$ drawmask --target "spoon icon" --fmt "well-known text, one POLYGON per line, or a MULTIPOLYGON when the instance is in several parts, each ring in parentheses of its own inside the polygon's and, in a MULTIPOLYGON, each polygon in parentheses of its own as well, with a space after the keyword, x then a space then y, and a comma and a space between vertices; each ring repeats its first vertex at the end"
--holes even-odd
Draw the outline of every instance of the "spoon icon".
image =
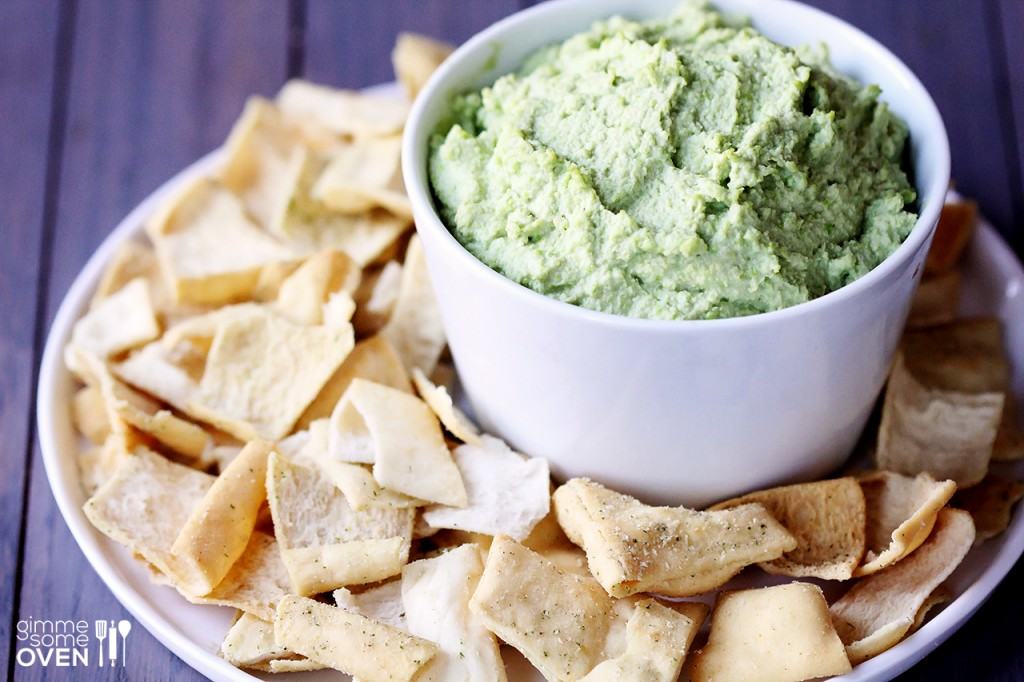
POLYGON ((126 639, 132 628, 131 622, 127 620, 120 620, 117 625, 117 632, 120 636, 122 641, 121 648, 121 664, 124 668, 126 659, 126 639))

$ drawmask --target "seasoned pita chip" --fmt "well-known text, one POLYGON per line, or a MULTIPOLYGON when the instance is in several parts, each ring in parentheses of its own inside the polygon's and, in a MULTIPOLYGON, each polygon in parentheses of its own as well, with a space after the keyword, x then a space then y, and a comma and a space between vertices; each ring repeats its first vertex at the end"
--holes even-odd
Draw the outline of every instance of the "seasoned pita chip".
POLYGON ((413 100, 429 79, 430 76, 451 53, 454 49, 452 45, 416 33, 403 32, 398 35, 391 57, 393 67, 397 78, 404 88, 410 100, 413 100))
POLYGON ((467 506, 467 496, 461 476, 445 443, 437 418, 424 402, 402 391, 361 379, 354 379, 332 416, 329 445, 331 458, 343 461, 366 462, 369 458, 373 463, 373 476, 381 486, 422 500, 459 507, 467 506))
POLYGON ((953 505, 970 513, 973 519, 976 531, 976 543, 980 543, 1002 533, 1009 525, 1014 505, 1024 496, 1024 483, 1008 479, 1001 476, 990 474, 980 484, 959 492, 953 500, 953 505))
POLYGON ((93 385, 86 385, 76 391, 72 401, 72 420, 77 430, 94 444, 102 444, 110 433, 110 423, 102 394, 98 387, 93 385))
POLYGON ((749 564, 775 560, 798 546, 797 540, 760 504, 747 504, 729 510, 700 512, 682 507, 650 507, 583 477, 570 480, 554 492, 554 503, 559 523, 570 539, 586 551, 591 573, 611 596, 622 597, 641 592, 652 592, 672 596, 689 596, 709 591, 723 584, 749 564))
POLYGON ((177 409, 183 411, 198 386, 196 382, 187 370, 173 361, 169 350, 158 340, 139 349, 123 361, 112 366, 112 371, 118 378, 140 390, 159 399, 177 409))
POLYGON ((269 313, 225 322, 218 328, 199 389, 189 404, 189 411, 243 440, 257 438, 278 439, 286 435, 354 346, 352 328, 342 329, 299 326, 269 313))
POLYGON ((865 551, 865 500, 859 482, 851 477, 786 486, 752 493, 714 505, 711 510, 729 509, 743 504, 760 503, 797 539, 797 547, 780 558, 760 565, 766 572, 794 577, 815 577, 834 580, 846 580, 851 578, 865 551))
POLYGON ((890 472, 880 471, 861 476, 860 482, 867 505, 867 548, 863 564, 856 570, 855 575, 862 576, 874 573, 904 558, 922 544, 931 532, 939 511, 950 499, 956 490, 956 485, 952 480, 937 481, 927 474, 910 477, 890 472))
POLYGON ((278 606, 275 621, 275 637, 278 644, 327 666, 369 682, 380 680, 411 681, 438 651, 436 645, 387 625, 376 622, 358 614, 302 597, 290 596, 283 599, 278 606))
POLYGON ((312 189, 312 197, 331 210, 346 213, 359 213, 378 206, 411 220, 412 216, 411 206, 404 191, 400 163, 401 135, 386 137, 357 139, 350 143, 339 147, 320 175, 312 189))
POLYGON ((293 655, 289 650, 275 643, 273 623, 243 612, 228 631, 221 645, 220 651, 223 658, 236 667, 253 667, 259 664, 268 662, 272 659, 293 655))
POLYGON ((266 498, 265 482, 268 456, 271 450, 270 443, 258 440, 250 442, 215 481, 203 499, 193 510, 187 522, 177 537, 171 550, 181 565, 190 567, 186 578, 179 582, 179 587, 189 593, 200 596, 207 594, 221 582, 246 548, 255 527, 259 510, 266 498))
POLYGON ((452 398, 445 386, 435 386, 419 368, 415 367, 412 371, 413 380, 420 396, 428 405, 449 432, 464 443, 476 445, 480 444, 480 433, 477 428, 461 410, 454 405, 452 398))
POLYGON ((962 488, 981 482, 987 472, 993 446, 1003 410, 1004 393, 966 393, 925 387, 908 371, 902 356, 898 354, 887 387, 877 445, 876 458, 879 468, 910 475, 926 472, 936 477, 953 479, 962 488))
POLYGON ((394 135, 402 131, 408 111, 408 104, 389 97, 335 89, 299 80, 288 81, 277 95, 276 103, 286 118, 293 121, 308 120, 337 135, 364 136, 381 136, 394 135))
POLYGON ((396 351, 385 337, 378 335, 359 341, 320 391, 316 398, 306 409, 297 424, 301 429, 316 420, 330 417, 341 398, 353 380, 360 378, 410 393, 412 389, 409 378, 396 351))
POLYGON ((898 643, 912 627, 919 610, 932 592, 951 574, 972 546, 975 536, 974 525, 968 512, 946 508, 940 511, 932 535, 915 552, 900 562, 857 583, 830 608, 832 619, 852 662, 858 663, 882 652, 898 643))
POLYGON ((277 541, 270 535, 257 530, 252 533, 245 549, 224 578, 212 591, 203 596, 196 596, 180 589, 180 593, 191 603, 233 607, 265 620, 272 619, 278 601, 292 591, 289 576, 283 561, 277 541))
POLYGON ((172 577, 180 574, 177 560, 170 548, 195 507, 203 498, 213 484, 214 477, 168 460, 148 450, 139 449, 123 460, 113 477, 107 482, 85 503, 83 510, 95 527, 116 542, 127 547, 165 575, 172 577))
POLYGON ((315 594, 348 585, 376 582, 398 574, 408 559, 415 510, 373 507, 357 512, 350 507, 343 493, 317 470, 291 463, 275 453, 270 456, 267 475, 267 492, 275 530, 295 591, 300 594, 315 594))
POLYGON ((357 303, 357 307, 353 320, 357 333, 363 336, 369 336, 377 333, 386 324, 392 313, 400 291, 402 275, 402 265, 397 261, 391 260, 386 263, 383 268, 368 275, 364 274, 363 282, 354 294, 357 303))
POLYGON ((496 537, 487 556, 485 568, 469 606, 489 630, 520 652, 550 681, 579 680, 605 658, 604 648, 614 606, 613 601, 593 579, 563 572, 548 560, 507 537, 496 537))
POLYGON ((380 486, 374 478, 370 469, 362 465, 328 460, 323 460, 318 463, 325 474, 344 494, 349 505, 357 512, 372 507, 399 508, 409 508, 423 506, 425 502, 380 486))
POLYGON ((547 461, 541 458, 526 458, 510 449, 502 440, 484 435, 477 445, 464 444, 455 449, 454 458, 467 492, 468 504, 462 508, 436 505, 424 509, 423 519, 432 527, 464 530, 492 535, 506 535, 518 541, 524 541, 534 528, 550 511, 550 474, 547 461))
POLYGON ((140 277, 133 280, 114 293, 104 299, 75 323, 72 333, 72 344, 103 359, 141 345, 157 337, 160 331, 146 281, 140 277))
POLYGON ((350 293, 355 290, 361 275, 360 270, 350 258, 341 251, 328 249, 310 257, 281 284, 274 306, 275 310, 283 316, 298 324, 309 325, 317 325, 323 322, 324 306, 335 293, 342 292, 350 293))
POLYGON ((907 324, 911 329, 947 323, 955 319, 959 305, 959 296, 961 280, 961 274, 955 270, 944 274, 924 278, 919 285, 912 301, 911 308, 907 324))
POLYGON ((726 592, 720 595, 713 613, 708 643, 694 655, 689 678, 694 682, 729 680, 788 682, 842 674, 850 671, 851 667, 842 643, 831 623, 827 604, 820 588, 811 584, 795 582, 773 587, 726 592))
POLYGON ((293 253, 254 224, 246 214, 240 199, 216 182, 204 178, 188 186, 164 207, 147 226, 169 289, 177 302, 218 305, 250 298, 259 281, 261 268, 275 263, 296 259, 293 253))
POLYGON ((506 679, 505 670, 496 639, 479 616, 470 610, 469 604, 483 571, 481 551, 472 544, 458 547, 433 558, 420 560, 409 564, 403 569, 401 587, 407 629, 411 634, 436 644, 439 650, 416 679, 425 681, 452 682, 487 680, 502 682, 506 679))
POLYGON ((972 201, 953 201, 945 204, 925 263, 925 274, 938 274, 948 272, 956 266, 965 248, 970 241, 977 224, 977 205, 972 201))
POLYGON ((698 631, 706 613, 706 606, 694 604, 683 607, 693 615, 688 615, 652 599, 644 599, 637 602, 626 626, 626 638, 625 651, 618 656, 603 661, 582 678, 580 682, 675 682, 678 678, 690 645, 698 631))
POLYGON ((240 197, 247 211, 269 232, 279 235, 290 200, 295 179, 295 170, 303 151, 298 133, 289 127, 272 103, 260 97, 250 97, 241 116, 232 130, 225 145, 225 159, 219 173, 219 179, 226 188, 240 197))
POLYGON ((346 588, 340 588, 332 593, 336 604, 339 608, 362 615, 374 621, 382 623, 401 630, 408 631, 405 616, 405 609, 402 598, 402 580, 390 581, 355 594, 346 588))
POLYGON ((238 667, 267 672, 297 672, 323 669, 325 666, 300 656, 277 644, 275 639, 273 622, 261 619, 246 613, 241 613, 226 635, 221 647, 221 655, 230 663, 238 667))
POLYGON ((446 344, 446 338, 440 314, 429 277, 420 239, 416 236, 410 241, 403 266, 401 286, 399 295, 390 318, 381 333, 391 341, 407 369, 420 368, 426 376, 431 374, 446 344))

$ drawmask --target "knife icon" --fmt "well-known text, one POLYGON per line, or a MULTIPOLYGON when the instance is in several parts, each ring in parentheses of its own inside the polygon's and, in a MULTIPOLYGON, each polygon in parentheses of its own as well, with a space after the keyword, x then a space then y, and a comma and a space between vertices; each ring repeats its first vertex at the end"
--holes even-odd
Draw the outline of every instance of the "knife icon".
POLYGON ((115 665, 118 655, 118 639, 115 621, 110 620, 109 631, 111 635, 109 638, 109 659, 112 666, 115 665))

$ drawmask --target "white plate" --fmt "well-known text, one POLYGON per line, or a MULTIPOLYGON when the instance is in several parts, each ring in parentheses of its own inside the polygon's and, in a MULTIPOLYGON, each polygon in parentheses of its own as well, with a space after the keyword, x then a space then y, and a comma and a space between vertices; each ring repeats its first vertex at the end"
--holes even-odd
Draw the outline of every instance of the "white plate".
MULTIPOLYGON (((139 566, 125 549, 96 531, 82 513, 83 497, 76 460, 78 444, 70 413, 73 379, 64 366, 61 353, 76 319, 83 313, 107 262, 122 243, 140 236, 145 217, 168 195, 184 183, 210 172, 219 159, 217 150, 200 159, 159 188, 128 215, 94 253, 65 296, 49 334, 41 366, 37 408, 42 455, 49 482, 62 515, 87 559, 117 599, 148 631, 194 669, 214 680, 250 681, 257 678, 224 662, 215 654, 234 614, 229 608, 190 605, 172 589, 150 583, 147 571, 139 566)), ((980 607, 1024 551, 1024 519, 1018 509, 1007 532, 972 551, 947 583, 958 597, 904 642, 837 679, 847 682, 889 680, 910 667, 948 638, 980 607)), ((1007 346, 1014 366, 1013 387, 1018 396, 1024 392, 1024 269, 992 227, 983 223, 965 257, 963 311, 967 314, 994 313, 1005 321, 1007 346)), ((531 673, 518 656, 509 657, 511 681, 539 677, 531 673)), ((297 673, 278 679, 339 680, 336 672, 297 673)), ((1019 475, 1024 474, 1024 464, 1009 469, 1019 475)), ((740 580, 748 584, 753 575, 740 580)), ((394 91, 390 84, 383 91, 394 91)))

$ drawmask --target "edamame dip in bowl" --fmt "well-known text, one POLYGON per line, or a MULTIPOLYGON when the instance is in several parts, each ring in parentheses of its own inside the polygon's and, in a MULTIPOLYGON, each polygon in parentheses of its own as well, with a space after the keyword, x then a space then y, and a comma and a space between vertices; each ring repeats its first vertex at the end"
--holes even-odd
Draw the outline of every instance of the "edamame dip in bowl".
POLYGON ((822 296, 860 278, 891 254, 915 227, 915 191, 903 166, 908 127, 879 99, 880 89, 835 72, 823 44, 792 48, 765 37, 744 18, 725 15, 703 2, 689 1, 664 18, 637 21, 619 17, 598 21, 587 31, 533 53, 520 68, 486 87, 456 95, 430 140, 429 179, 441 217, 461 244, 490 268, 541 294, 589 309, 631 317, 672 320, 734 317, 778 310, 822 296))
POLYGON ((905 65, 873 39, 834 16, 791 0, 715 0, 712 5, 674 0, 551 0, 508 17, 470 39, 442 64, 413 104, 402 142, 403 175, 451 350, 468 401, 483 427, 525 452, 548 458, 557 477, 588 476, 656 503, 699 505, 754 489, 820 476, 842 464, 856 444, 887 376, 949 184, 949 152, 944 125, 927 91, 905 65))

